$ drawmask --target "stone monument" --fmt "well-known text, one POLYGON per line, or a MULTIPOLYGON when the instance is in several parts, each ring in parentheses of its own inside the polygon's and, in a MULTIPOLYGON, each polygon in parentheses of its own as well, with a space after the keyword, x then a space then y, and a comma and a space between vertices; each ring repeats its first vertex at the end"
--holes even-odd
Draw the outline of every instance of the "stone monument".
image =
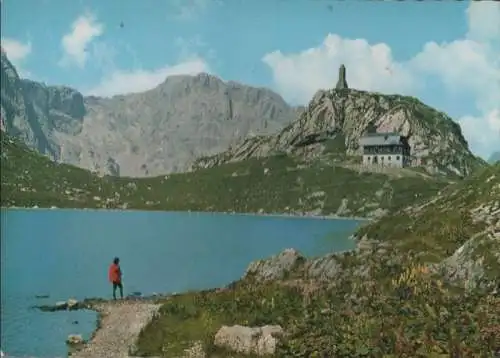
POLYGON ((348 85, 346 79, 346 69, 344 65, 342 64, 339 69, 339 76, 338 81, 336 85, 336 88, 337 90, 348 89, 348 85))

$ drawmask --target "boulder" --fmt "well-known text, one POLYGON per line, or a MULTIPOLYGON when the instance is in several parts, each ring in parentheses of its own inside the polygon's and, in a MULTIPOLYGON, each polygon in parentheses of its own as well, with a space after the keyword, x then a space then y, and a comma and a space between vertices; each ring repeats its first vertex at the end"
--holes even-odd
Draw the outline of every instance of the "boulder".
POLYGON ((139 291, 135 291, 131 292, 128 296, 127 294, 127 298, 137 298, 142 297, 142 293, 139 291))
POLYGON ((252 278, 263 281, 269 281, 283 279, 296 270, 299 269, 306 259, 296 249, 286 249, 282 252, 265 260, 260 260, 252 262, 248 267, 243 278, 252 278))
POLYGON ((79 345, 84 343, 83 337, 80 335, 74 334, 70 334, 67 339, 66 342, 68 345, 79 345))
POLYGON ((278 325, 268 325, 261 327, 251 327, 237 325, 233 326, 222 326, 215 336, 214 343, 215 346, 229 350, 236 353, 247 354, 253 354, 260 356, 274 354, 279 340, 284 334, 282 327, 278 325))
POLYGON ((337 254, 329 254, 313 259, 307 261, 304 271, 306 277, 310 279, 314 279, 320 281, 328 281, 338 276, 341 272, 342 268, 337 258, 337 254))
POLYGON ((329 281, 342 273, 342 267, 338 258, 339 254, 329 254, 315 258, 307 259, 295 249, 287 249, 279 254, 269 258, 252 262, 248 267, 243 278, 244 279, 252 278, 259 281, 269 281, 280 280, 290 278, 300 278, 311 279, 321 281, 329 281))
POLYGON ((95 298, 91 299, 87 299, 80 301, 71 298, 66 301, 59 301, 52 305, 38 305, 34 307, 42 311, 47 312, 51 312, 69 310, 91 309, 97 303, 104 300, 95 298))
POLYGON ((79 303, 79 301, 75 299, 70 298, 69 300, 68 298, 67 305, 67 309, 69 310, 77 308, 77 307, 79 303))
POLYGON ((57 301, 55 304, 54 308, 57 309, 66 309, 67 307, 67 302, 65 301, 57 301))

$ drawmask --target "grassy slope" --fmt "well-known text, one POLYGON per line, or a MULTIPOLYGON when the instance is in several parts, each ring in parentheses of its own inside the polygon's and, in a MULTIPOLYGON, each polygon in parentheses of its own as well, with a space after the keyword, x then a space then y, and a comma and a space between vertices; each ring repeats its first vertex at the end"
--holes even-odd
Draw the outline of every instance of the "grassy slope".
POLYGON ((379 208, 394 210, 418 199, 430 197, 447 184, 447 180, 427 177, 415 171, 405 170, 387 173, 360 173, 337 164, 319 161, 307 165, 285 156, 276 156, 264 159, 253 159, 189 173, 141 179, 105 177, 100 178, 84 170, 67 165, 54 163, 3 135, 2 139, 1 206, 41 207, 106 208, 129 208, 151 210, 191 210, 195 211, 289 213, 314 212, 318 214, 335 214, 342 205, 344 209, 337 214, 345 216, 365 216, 379 208))
POLYGON ((500 164, 483 169, 474 176, 442 190, 433 200, 422 206, 414 205, 408 209, 387 217, 361 228, 357 234, 359 236, 365 236, 380 241, 388 242, 392 246, 406 252, 410 250, 420 253, 421 261, 430 262, 438 262, 451 255, 457 249, 473 236, 489 227, 500 227, 500 215, 496 215, 492 211, 500 209, 500 164), (487 222, 473 210, 481 207, 486 207, 486 217, 491 216, 492 222, 487 222))
MULTIPOLYGON (((299 275, 293 275, 295 285, 278 282, 266 283, 243 280, 224 291, 195 292, 177 296, 165 303, 159 316, 142 332, 139 342, 139 354, 174 355, 180 353, 195 341, 202 341, 210 357, 226 357, 226 353, 212 346, 213 338, 220 326, 237 324, 255 326, 280 323, 289 335, 279 346, 276 357, 409 357, 492 356, 492 352, 500 349, 500 299, 498 295, 482 289, 467 290, 463 282, 450 282, 422 262, 436 262, 449 256, 467 240, 487 227, 499 228, 498 217, 490 210, 493 221, 473 223, 472 218, 479 219, 472 209, 479 207, 491 207, 500 201, 500 165, 483 170, 475 176, 443 190, 439 197, 422 206, 408 209, 408 213, 394 214, 366 226, 359 231, 358 236, 366 235, 377 240, 372 249, 365 248, 353 253, 339 254, 338 258, 346 274, 340 274, 327 285, 306 281, 299 275)), ((499 239, 492 239, 493 246, 480 248, 487 262, 499 251, 499 239)), ((499 286, 500 267, 489 266, 490 271, 495 270, 490 279, 499 286)), ((474 253, 469 259, 479 259, 474 253)), ((245 357, 233 353, 231 357, 245 357)))

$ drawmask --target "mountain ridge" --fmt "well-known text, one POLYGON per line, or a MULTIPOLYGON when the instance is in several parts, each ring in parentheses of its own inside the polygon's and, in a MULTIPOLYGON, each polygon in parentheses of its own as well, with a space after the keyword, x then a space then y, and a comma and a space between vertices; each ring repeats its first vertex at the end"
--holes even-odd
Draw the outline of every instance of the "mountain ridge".
POLYGON ((353 156, 360 156, 359 139, 370 126, 374 126, 377 132, 397 132, 408 138, 415 159, 427 163, 422 166, 430 172, 447 172, 462 176, 470 175, 476 168, 487 164, 483 160, 472 154, 458 124, 444 113, 430 107, 413 97, 383 94, 349 89, 319 90, 298 118, 275 135, 249 137, 241 144, 217 155, 198 159, 194 165, 194 169, 213 166, 228 162, 244 160, 253 157, 263 157, 282 152, 301 156, 316 157, 324 155, 329 143, 335 142, 333 151, 344 155, 353 156))
POLYGON ((199 156, 210 155, 225 150, 228 146, 253 133, 268 134, 275 132, 294 118, 298 110, 288 105, 281 96, 268 89, 248 86, 233 81, 225 82, 215 76, 204 73, 194 76, 180 75, 168 77, 156 87, 147 91, 105 98, 94 96, 84 96, 76 90, 66 86, 51 86, 21 78, 3 50, 1 59, 2 95, 1 110, 2 126, 8 133, 20 138, 29 146, 57 161, 71 164, 103 174, 130 176, 148 176, 183 171, 199 156))
POLYGON ((26 79, 20 79, 15 68, 2 51, 2 125, 8 133, 20 138, 29 146, 57 161, 75 165, 105 175, 140 177, 188 171, 255 157, 267 157, 281 153, 311 158, 334 154, 345 160, 359 155, 358 139, 371 124, 380 132, 396 131, 408 137, 415 161, 424 162, 423 168, 430 173, 446 173, 465 177, 487 163, 472 154, 458 124, 445 114, 430 107, 413 97, 376 93, 345 88, 317 91, 306 107, 290 107, 279 94, 262 87, 250 87, 235 81, 225 81, 204 72, 194 76, 177 75, 168 77, 155 88, 142 92, 108 97, 84 96, 79 92, 66 86, 50 86, 26 79))

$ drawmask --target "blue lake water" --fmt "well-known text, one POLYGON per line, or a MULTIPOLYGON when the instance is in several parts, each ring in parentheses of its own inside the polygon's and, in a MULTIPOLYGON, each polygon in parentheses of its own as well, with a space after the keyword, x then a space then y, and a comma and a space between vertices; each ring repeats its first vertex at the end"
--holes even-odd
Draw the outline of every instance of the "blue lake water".
POLYGON ((15 356, 60 357, 66 356, 65 340, 68 334, 82 334, 88 339, 95 325, 96 313, 86 311, 45 313, 30 308, 35 305, 52 303, 70 298, 82 299, 86 297, 111 297, 111 290, 107 280, 107 268, 114 256, 121 258, 125 295, 136 290, 145 294, 174 292, 222 286, 241 277, 250 261, 270 256, 290 247, 296 248, 306 255, 315 256, 329 252, 353 249, 354 243, 347 237, 363 222, 352 220, 335 220, 198 213, 174 213, 119 211, 62 210, 1 210, 1 350, 15 356), (36 295, 50 295, 50 298, 36 299, 36 295))

